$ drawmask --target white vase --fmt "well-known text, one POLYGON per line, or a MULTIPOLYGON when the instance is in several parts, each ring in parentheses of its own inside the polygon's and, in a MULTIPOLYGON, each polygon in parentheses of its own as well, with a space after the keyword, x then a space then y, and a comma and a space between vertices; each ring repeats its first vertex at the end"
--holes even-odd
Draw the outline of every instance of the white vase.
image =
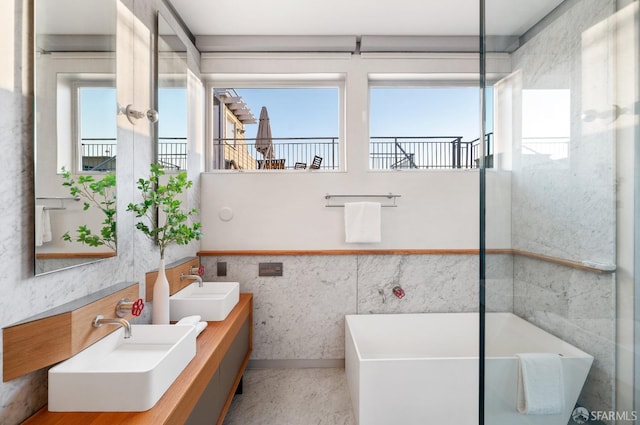
POLYGON ((152 321, 153 324, 169 324, 169 283, 166 276, 165 269, 164 259, 161 259, 158 270, 158 274, 154 285, 153 292, 152 321))

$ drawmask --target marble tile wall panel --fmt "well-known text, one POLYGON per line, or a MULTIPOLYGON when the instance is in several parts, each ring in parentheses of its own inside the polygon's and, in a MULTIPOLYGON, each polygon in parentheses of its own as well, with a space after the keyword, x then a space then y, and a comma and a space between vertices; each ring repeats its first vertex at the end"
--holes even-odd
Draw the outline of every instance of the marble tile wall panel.
POLYGON ((518 256, 514 261, 514 313, 595 357, 593 364, 580 399, 580 403, 592 410, 613 410, 615 370, 615 276, 611 274, 597 274, 518 256))
MULTIPOLYGON (((514 134, 513 160, 512 225, 512 248, 580 261, 588 259, 611 264, 615 256, 615 126, 605 119, 598 119, 588 122, 582 120, 582 112, 589 109, 600 111, 608 110, 614 102, 614 73, 610 71, 616 58, 611 43, 614 27, 609 17, 615 12, 615 0, 581 0, 512 54, 514 71, 520 74, 523 93, 545 90, 563 91, 570 94, 570 107, 566 118, 569 130, 568 150, 565 155, 533 154, 539 149, 535 143, 527 148, 527 134, 514 134)), ((538 129, 534 136, 550 137, 555 135, 538 129)), ((524 129, 531 116, 515 117, 522 121, 524 129)))
MULTIPOLYGON (((607 119, 583 120, 581 115, 585 110, 606 111, 614 102, 615 73, 611 72, 615 59, 615 51, 612 47, 613 20, 609 19, 615 11, 615 0, 580 0, 513 54, 513 66, 521 81, 522 91, 561 90, 569 94, 570 109, 566 118, 569 130, 569 140, 566 155, 533 154, 527 148, 526 134, 514 134, 512 190, 512 248, 578 261, 591 260, 607 263, 615 262, 616 202, 615 176, 615 126, 607 119)), ((615 275, 590 273, 516 256, 514 260, 514 312, 531 322, 594 356, 595 360, 579 402, 593 410, 614 410, 615 366, 615 275)), ((518 118, 525 124, 530 117, 524 115, 518 118)))
MULTIPOLYGON (((254 292, 254 360, 319 359, 344 359, 344 314, 439 312, 457 312, 478 311, 478 257, 473 255, 383 255, 379 256, 290 256, 274 257, 254 256, 202 257, 201 262, 205 267, 205 281, 238 281, 242 292, 254 292), (283 262, 283 277, 258 277, 259 262, 283 262), (215 277, 217 261, 227 262, 227 277, 215 277), (393 296, 391 291, 398 284, 405 290, 406 295, 402 300, 393 296), (379 290, 385 291, 384 304, 379 290)), ((495 255, 489 263, 487 303, 489 311, 512 311, 511 256, 495 255)))
POLYGON ((487 312, 513 312, 513 285, 514 257, 510 254, 490 254, 486 256, 485 273, 485 304, 487 312))
POLYGON ((478 256, 454 255, 435 256, 429 255, 389 255, 381 256, 358 256, 358 314, 377 313, 413 313, 436 312, 461 312, 478 311, 478 256), (401 286, 407 295, 400 300, 392 294, 392 289, 397 285, 401 286), (384 298, 379 292, 384 292, 384 298))
POLYGON ((254 308, 253 359, 344 359, 344 315, 356 313, 356 283, 357 258, 352 256, 289 256, 279 257, 259 256, 237 257, 202 257, 202 263, 206 268, 205 280, 239 281, 241 292, 252 292, 254 296, 254 308), (258 277, 258 266, 259 262, 283 262, 283 277, 258 277), (216 261, 227 261, 227 278, 215 277, 216 261))

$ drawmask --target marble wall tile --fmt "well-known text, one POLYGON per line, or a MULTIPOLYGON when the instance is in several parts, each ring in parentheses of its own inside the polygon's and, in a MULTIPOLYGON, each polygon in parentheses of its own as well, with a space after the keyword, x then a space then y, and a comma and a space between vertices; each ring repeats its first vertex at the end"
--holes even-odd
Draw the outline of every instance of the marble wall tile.
POLYGON ((243 292, 252 292, 254 296, 254 308, 253 359, 344 359, 344 315, 356 313, 356 256, 310 256, 252 257, 202 257, 202 263, 206 269, 205 280, 239 281, 243 292), (258 277, 258 266, 259 262, 283 262, 283 277, 258 277), (217 261, 227 261, 228 275, 224 278, 214 277, 217 261))
MULTIPOLYGON (((570 96, 570 106, 565 119, 569 134, 553 134, 539 130, 534 134, 514 134, 514 160, 512 200, 512 224, 513 248, 579 261, 588 260, 610 263, 615 259, 615 126, 609 121, 600 118, 588 123, 581 119, 585 110, 607 111, 614 102, 614 74, 611 70, 615 60, 615 49, 610 45, 614 28, 609 18, 615 11, 615 0, 581 0, 512 54, 514 71, 521 74, 523 92, 563 91, 570 96), (559 136, 568 137, 568 148, 564 155, 534 154, 540 148, 535 143, 527 148, 527 137, 545 137, 559 136)), ((532 118, 526 111, 519 118, 525 129, 532 118)), ((563 143, 553 138, 547 142, 563 143)))
POLYGON ((375 313, 415 313, 438 312, 459 312, 478 311, 478 256, 454 255, 435 256, 423 255, 406 255, 378 256, 358 256, 358 314, 375 313), (392 289, 397 285, 401 286, 407 295, 400 300, 392 294, 392 289), (379 293, 383 291, 384 296, 379 293))
POLYGON ((591 410, 612 410, 614 406, 615 354, 615 310, 613 304, 615 300, 615 276, 611 274, 599 274, 583 271, 523 257, 516 257, 514 261, 514 313, 571 344, 594 356, 594 361, 581 397, 581 402, 591 410))
POLYGON ((490 254, 486 256, 485 273, 485 301, 486 311, 491 312, 513 312, 513 296, 514 292, 513 283, 513 279, 514 265, 513 256, 509 254, 490 254))
MULTIPOLYGON (((205 267, 205 281, 239 281, 241 292, 252 292, 254 296, 254 360, 319 359, 344 359, 344 315, 349 314, 439 312, 455 312, 478 311, 478 257, 473 255, 363 255, 359 256, 284 256, 280 257, 258 256, 202 257, 201 262, 205 267), (283 262, 283 277, 258 277, 259 262, 283 262), (217 261, 227 262, 227 277, 215 277, 217 261), (390 292, 397 284, 405 290, 406 296, 399 300, 390 292), (384 291, 384 301, 379 291, 384 291)), ((512 263, 510 256, 491 256, 494 260, 490 268, 492 277, 489 281, 488 308, 492 311, 511 311, 513 298, 511 281, 512 263)))
MULTIPOLYGON (((611 70, 615 61, 615 50, 611 45, 614 28, 610 18, 616 10, 614 0, 580 0, 513 54, 514 71, 520 74, 523 91, 562 90, 570 96, 565 125, 569 128, 568 147, 564 155, 533 154, 527 150, 527 134, 514 134, 514 166, 512 180, 512 248, 578 261, 591 260, 606 263, 615 263, 616 206, 615 127, 609 120, 584 121, 581 115, 585 110, 606 111, 614 102, 614 74, 611 70)), ((610 410, 614 409, 615 367, 615 275, 590 273, 516 256, 514 260, 513 294, 514 312, 531 322, 594 356, 594 362, 579 401, 591 410, 610 410)), ((525 124, 531 117, 524 113, 519 119, 525 124)))

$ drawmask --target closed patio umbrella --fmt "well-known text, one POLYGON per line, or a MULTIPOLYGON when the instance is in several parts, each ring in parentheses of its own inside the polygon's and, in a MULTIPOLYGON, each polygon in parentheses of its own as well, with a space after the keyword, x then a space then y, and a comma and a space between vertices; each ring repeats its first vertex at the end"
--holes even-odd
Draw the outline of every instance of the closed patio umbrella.
POLYGON ((264 156, 264 159, 274 159, 273 148, 273 144, 270 123, 266 107, 264 105, 261 110, 256 138, 255 148, 259 152, 264 156))

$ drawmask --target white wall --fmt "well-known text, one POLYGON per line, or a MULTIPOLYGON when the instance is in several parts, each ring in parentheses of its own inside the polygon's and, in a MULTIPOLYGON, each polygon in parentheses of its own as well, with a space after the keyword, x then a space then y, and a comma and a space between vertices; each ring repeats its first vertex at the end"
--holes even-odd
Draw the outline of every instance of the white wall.
MULTIPOLYGON (((269 81, 274 75, 299 74, 321 74, 342 75, 344 79, 345 101, 341 143, 344 150, 344 170, 340 172, 300 170, 243 172, 225 171, 208 173, 202 176, 202 194, 203 250, 238 249, 393 249, 473 249, 478 247, 479 180, 477 170, 432 170, 372 171, 368 169, 369 142, 368 103, 369 77, 397 79, 408 78, 441 82, 447 80, 468 81, 471 86, 477 83, 479 60, 475 54, 418 54, 414 55, 366 54, 355 56, 348 54, 254 54, 234 55, 202 54, 202 72, 209 84, 219 83, 228 88, 240 74, 243 82, 269 81), (400 195, 396 208, 382 208, 382 242, 378 244, 345 244, 343 208, 326 208, 326 193, 363 195, 392 193, 400 195), (233 218, 229 221, 220 220, 219 214, 224 207, 233 210, 233 218)), ((499 55, 489 61, 489 72, 504 74, 510 70, 509 57, 499 55)), ((510 248, 510 226, 501 226, 503 231, 494 233, 491 247, 510 248)), ((508 203, 501 202, 493 212, 493 218, 501 223, 509 223, 508 203)), ((496 178, 497 192, 510 193, 509 177, 496 178)), ((385 198, 372 198, 367 200, 385 202, 385 198)))
MULTIPOLYGON (((402 195, 396 200, 397 208, 382 208, 382 243, 368 244, 364 248, 413 248, 418 249, 475 248, 478 243, 478 173, 474 171, 440 171, 436 172, 369 172, 359 182, 352 173, 309 172, 259 173, 207 173, 202 178, 202 215, 204 238, 202 242, 202 250, 233 249, 356 249, 364 246, 344 243, 344 208, 326 207, 325 194, 381 194, 392 193, 402 195), (230 208, 234 214, 230 221, 222 221, 218 215, 223 208, 230 208)), ((373 198, 372 201, 389 202, 386 198, 373 198)))

